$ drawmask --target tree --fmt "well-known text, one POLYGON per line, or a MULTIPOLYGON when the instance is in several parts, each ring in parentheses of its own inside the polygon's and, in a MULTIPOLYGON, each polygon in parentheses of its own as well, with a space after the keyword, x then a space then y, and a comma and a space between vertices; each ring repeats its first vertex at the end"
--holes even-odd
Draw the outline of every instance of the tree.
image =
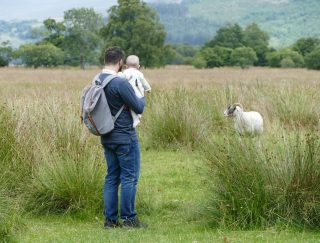
POLYGON ((159 21, 159 19, 154 10, 153 10, 145 3, 139 0, 118 0, 118 5, 110 8, 108 12, 109 16, 108 22, 106 26, 102 28, 101 33, 102 37, 104 38, 106 47, 115 46, 120 46, 128 54, 134 54, 140 57, 141 64, 146 67, 157 67, 165 65, 165 47, 164 45, 166 34, 164 27, 159 21))
POLYGON ((258 60, 255 52, 252 48, 248 47, 241 47, 234 49, 231 54, 231 63, 234 65, 242 67, 240 68, 245 68, 249 66, 251 66, 258 60))
POLYGON ((260 29, 256 23, 251 23, 253 24, 248 25, 243 32, 243 43, 246 47, 250 47, 256 52, 258 60, 255 64, 261 66, 263 66, 267 64, 266 58, 266 54, 268 51, 268 46, 269 38, 268 34, 260 29))
POLYGON ((31 44, 21 45, 18 51, 18 55, 26 66, 31 67, 37 68, 41 66, 45 67, 49 67, 56 66, 63 64, 64 56, 64 54, 62 50, 55 46, 51 44, 43 44, 39 45, 31 44))
POLYGON ((303 56, 305 56, 313 51, 316 47, 320 45, 320 39, 314 38, 299 38, 294 44, 292 48, 295 52, 296 51, 303 56))
POLYGON ((313 51, 306 55, 305 59, 306 65, 307 68, 311 69, 315 69, 320 70, 320 46, 319 46, 313 50, 313 51))
POLYGON ((102 17, 98 14, 91 8, 80 8, 78 9, 73 9, 69 10, 64 13, 64 22, 66 30, 66 34, 63 49, 65 50, 67 57, 67 63, 71 64, 76 65, 80 64, 83 70, 86 62, 97 63, 97 62, 101 48, 101 43, 99 35, 99 31, 103 24, 102 17))
POLYGON ((216 35, 213 40, 209 41, 206 45, 207 47, 222 46, 222 47, 235 48, 243 46, 243 37, 244 39, 242 27, 237 24, 232 24, 234 25, 229 24, 229 25, 222 27, 218 30, 216 35))
POLYGON ((44 38, 40 43, 44 44, 46 43, 50 43, 57 47, 61 48, 62 50, 64 43, 65 31, 66 29, 63 23, 64 22, 57 22, 53 19, 50 19, 50 18, 43 21, 45 27, 47 31, 47 37, 44 38))
POLYGON ((228 65, 232 64, 230 62, 230 56, 232 52, 232 50, 233 49, 224 47, 218 46, 216 46, 212 48, 210 47, 205 47, 201 49, 197 55, 197 58, 202 57, 200 58, 206 62, 206 67, 211 68, 215 67, 219 67, 228 65))
POLYGON ((8 66, 10 61, 12 57, 13 51, 9 41, 5 41, 1 43, 0 48, 0 67, 8 66))
POLYGON ((294 64, 294 67, 303 67, 305 64, 302 54, 301 56, 299 53, 288 48, 284 48, 277 51, 273 51, 273 52, 267 54, 267 59, 269 66, 274 67, 281 67, 281 63, 283 59, 288 59, 282 63, 289 62, 289 58, 291 59, 294 64))

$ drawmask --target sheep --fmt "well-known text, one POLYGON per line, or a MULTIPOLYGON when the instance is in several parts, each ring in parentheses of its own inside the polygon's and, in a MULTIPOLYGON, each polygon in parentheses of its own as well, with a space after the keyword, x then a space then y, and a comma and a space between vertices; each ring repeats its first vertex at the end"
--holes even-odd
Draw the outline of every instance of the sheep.
POLYGON ((232 117, 234 118, 235 126, 236 131, 241 135, 247 134, 250 135, 258 135, 262 134, 263 130, 263 119, 260 113, 253 111, 245 112, 242 105, 238 103, 233 104, 229 106, 224 112, 224 116, 228 117, 232 117))

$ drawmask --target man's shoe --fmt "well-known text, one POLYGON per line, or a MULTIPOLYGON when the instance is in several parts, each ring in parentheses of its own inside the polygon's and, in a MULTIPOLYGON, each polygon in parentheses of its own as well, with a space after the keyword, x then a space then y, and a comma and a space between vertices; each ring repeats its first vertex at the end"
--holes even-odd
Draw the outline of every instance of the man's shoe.
POLYGON ((133 219, 131 219, 125 220, 123 222, 123 227, 126 228, 147 228, 148 226, 147 224, 142 222, 137 218, 133 219))
POLYGON ((107 219, 104 223, 104 227, 107 228, 118 228, 123 226, 118 222, 120 221, 116 221, 107 219))

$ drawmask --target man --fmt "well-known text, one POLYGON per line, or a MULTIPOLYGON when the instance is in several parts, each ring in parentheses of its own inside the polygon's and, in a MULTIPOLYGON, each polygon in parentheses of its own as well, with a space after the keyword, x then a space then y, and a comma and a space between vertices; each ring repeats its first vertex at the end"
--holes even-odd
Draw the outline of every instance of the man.
MULTIPOLYGON (((133 127, 133 122, 130 110, 132 110, 138 114, 142 114, 144 108, 145 102, 144 98, 138 98, 129 82, 121 77, 115 77, 104 89, 112 115, 114 116, 123 106, 124 108, 116 120, 114 129, 108 134, 101 136, 101 141, 104 151, 107 163, 107 173, 104 186, 104 209, 105 221, 104 226, 107 228, 122 227, 134 227, 136 228, 147 227, 147 225, 139 221, 135 208, 136 189, 140 172, 140 147, 136 131, 133 127), (120 208, 120 217, 123 221, 122 226, 119 221, 118 208, 118 188, 121 183, 120 208)), ((105 66, 101 74, 101 80, 112 74, 116 74, 121 70, 125 56, 123 50, 118 47, 111 47, 105 51, 105 66)))

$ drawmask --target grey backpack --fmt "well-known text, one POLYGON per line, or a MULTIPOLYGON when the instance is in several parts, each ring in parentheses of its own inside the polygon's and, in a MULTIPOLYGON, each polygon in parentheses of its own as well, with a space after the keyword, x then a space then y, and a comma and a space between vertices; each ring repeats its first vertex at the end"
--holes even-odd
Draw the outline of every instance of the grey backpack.
POLYGON ((82 114, 81 116, 82 120, 91 133, 95 135, 100 136, 108 133, 114 129, 114 123, 121 113, 124 107, 123 105, 114 117, 112 115, 105 95, 104 88, 109 82, 114 79, 118 75, 108 75, 102 82, 100 79, 101 74, 97 74, 93 80, 91 85, 86 86, 83 90, 81 97, 81 110, 82 114))

